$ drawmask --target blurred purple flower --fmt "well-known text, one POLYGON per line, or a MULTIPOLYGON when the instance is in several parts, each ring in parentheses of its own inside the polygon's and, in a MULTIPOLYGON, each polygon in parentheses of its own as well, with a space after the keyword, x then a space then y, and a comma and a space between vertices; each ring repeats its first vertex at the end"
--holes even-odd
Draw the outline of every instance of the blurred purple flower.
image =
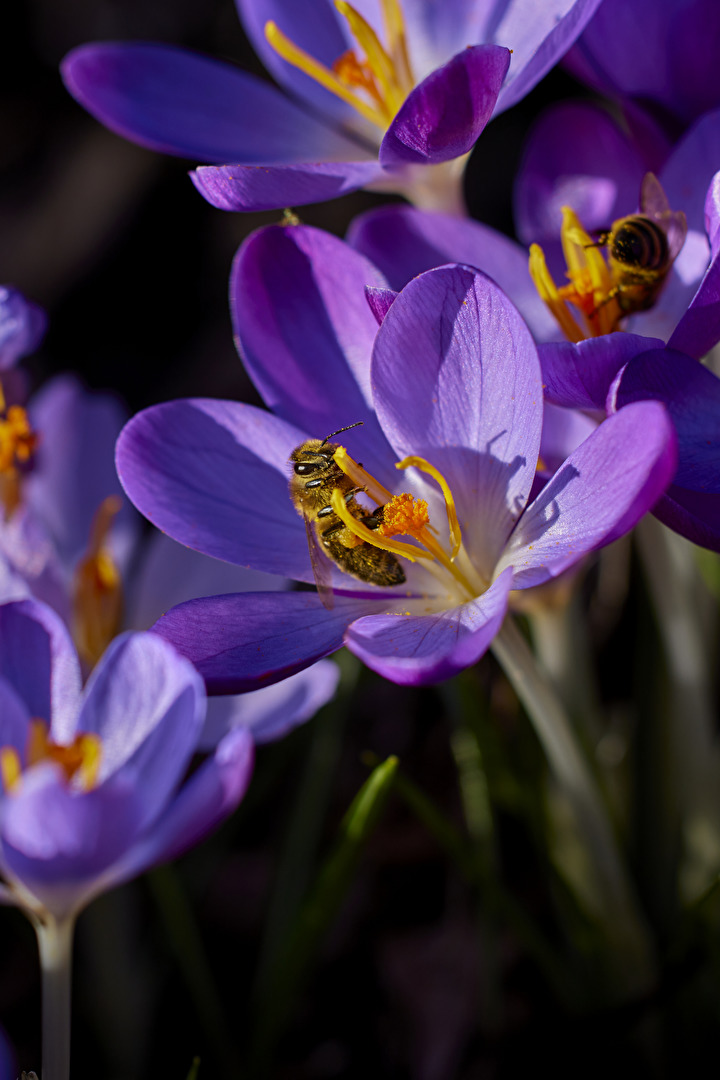
POLYGON ((230 210, 259 210, 317 202, 366 186, 400 192, 421 205, 460 209, 459 179, 462 166, 427 170, 422 166, 444 166, 468 153, 491 116, 519 101, 565 53, 597 8, 599 0, 554 0, 529 6, 516 0, 504 4, 501 12, 482 1, 437 4, 426 0, 359 0, 352 6, 340 0, 236 0, 240 16, 257 53, 291 99, 266 82, 223 63, 177 48, 151 44, 94 44, 78 47, 64 60, 62 71, 68 90, 87 109, 111 130, 152 148, 220 166, 200 168, 191 175, 198 189, 213 205, 230 210))
MULTIPOLYGON (((195 554, 158 533, 141 541, 137 515, 122 493, 114 464, 115 442, 127 418, 124 409, 112 395, 86 391, 74 376, 62 375, 50 380, 29 402, 28 409, 39 443, 33 470, 24 481, 22 503, 7 520, 0 520, 0 602, 32 596, 50 604, 72 630, 87 670, 122 628, 147 629, 168 607, 197 596, 254 589, 283 588, 284 582, 195 554), (78 570, 88 562, 88 546, 94 523, 107 500, 120 500, 120 510, 109 518, 90 566, 91 591, 78 595, 78 570)), ((234 727, 249 727, 257 743, 276 738, 309 719, 335 694, 339 673, 336 664, 324 662, 273 689, 209 702, 202 746, 208 748, 234 727)))
POLYGON ((366 468, 389 492, 408 491, 426 500, 441 549, 434 561, 406 564, 407 584, 393 591, 356 583, 333 566, 335 597, 330 611, 310 592, 199 599, 171 611, 154 627, 196 663, 210 685, 230 690, 270 683, 345 645, 374 669, 396 682, 422 684, 446 678, 481 657, 504 619, 510 590, 527 588, 555 577, 591 551, 627 531, 664 491, 675 469, 674 435, 663 408, 652 402, 619 411, 572 454, 530 505, 526 506, 536 472, 543 417, 541 373, 531 334, 510 302, 492 281, 466 267, 444 267, 414 279, 393 302, 379 330, 364 298, 364 284, 384 285, 376 270, 340 241, 315 229, 262 229, 241 248, 232 273, 231 294, 238 343, 254 381, 275 415, 232 402, 184 400, 148 409, 130 422, 119 439, 117 459, 121 481, 138 508, 177 540, 215 556, 305 581, 313 580, 304 527, 287 494, 289 455, 308 436, 320 437, 353 420, 365 425, 347 437, 366 468), (401 484, 394 463, 412 454, 441 471, 455 500, 462 542, 453 562, 445 536, 446 502, 419 466, 401 484))
POLYGON ((650 105, 656 114, 671 125, 690 124, 704 113, 720 106, 720 84, 717 77, 717 57, 720 44, 720 6, 713 0, 634 0, 604 0, 565 60, 565 64, 575 76, 595 90, 617 99, 637 98, 643 106, 650 105))
POLYGON ((41 308, 25 298, 20 292, 9 286, 0 285, 0 372, 13 366, 22 357, 31 353, 39 346, 46 329, 46 315, 41 308))
POLYGON ((31 599, 0 605, 0 771, 2 782, 0 825, 0 871, 5 882, 1 892, 3 902, 17 904, 42 919, 69 920, 98 894, 191 847, 227 817, 241 801, 252 771, 253 743, 247 731, 236 731, 225 737, 211 756, 183 783, 202 728, 205 704, 204 686, 194 667, 156 634, 127 634, 115 639, 82 691, 79 662, 62 620, 49 608, 31 599))

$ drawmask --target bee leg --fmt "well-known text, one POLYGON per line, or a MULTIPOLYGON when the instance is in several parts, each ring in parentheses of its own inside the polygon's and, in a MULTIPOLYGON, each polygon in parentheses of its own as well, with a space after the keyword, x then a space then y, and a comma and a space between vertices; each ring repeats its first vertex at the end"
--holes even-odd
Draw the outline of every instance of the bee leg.
POLYGON ((590 318, 596 315, 602 307, 609 303, 620 295, 621 289, 620 285, 615 285, 608 293, 606 297, 590 312, 590 318))
POLYGON ((582 245, 584 249, 607 246, 611 236, 611 231, 604 231, 598 234, 598 239, 594 242, 582 245))

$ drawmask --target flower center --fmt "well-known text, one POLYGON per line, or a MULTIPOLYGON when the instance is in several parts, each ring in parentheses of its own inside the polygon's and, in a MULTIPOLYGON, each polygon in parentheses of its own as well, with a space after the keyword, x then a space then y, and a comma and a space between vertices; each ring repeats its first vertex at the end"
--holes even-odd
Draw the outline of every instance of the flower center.
POLYGON ((561 241, 567 268, 568 285, 558 288, 547 267, 544 253, 539 245, 533 244, 530 249, 529 270, 538 293, 550 310, 568 339, 575 342, 616 331, 624 314, 619 302, 618 282, 605 260, 597 243, 585 231, 573 210, 567 206, 562 209, 561 241), (568 304, 574 308, 579 318, 574 317, 568 304))
POLYGON ((437 469, 424 459, 416 456, 407 457, 395 465, 402 470, 413 467, 433 477, 440 487, 444 498, 449 531, 450 551, 446 550, 437 538, 435 529, 431 525, 426 501, 405 493, 394 495, 351 458, 344 447, 339 447, 334 456, 334 461, 343 472, 378 505, 383 507, 383 523, 376 529, 370 529, 348 511, 343 493, 338 487, 333 490, 331 500, 333 510, 351 533, 373 546, 387 550, 410 561, 422 560, 428 570, 443 582, 457 590, 458 585, 466 598, 473 598, 486 590, 488 584, 481 580, 464 549, 454 499, 447 481, 437 469), (399 535, 412 537, 418 545, 392 539, 399 535))
POLYGON ((400 0, 380 0, 386 43, 381 42, 376 32, 356 9, 344 0, 334 0, 336 9, 346 20, 361 55, 354 48, 344 52, 329 69, 287 38, 273 20, 265 23, 265 37, 279 55, 353 107, 357 112, 384 131, 415 84, 408 53, 403 15, 400 0))
MULTIPOLYGON (((34 719, 30 721, 25 751, 25 769, 43 762, 52 762, 61 768, 68 783, 72 782, 74 787, 82 791, 88 791, 97 785, 102 753, 102 742, 98 735, 87 733, 77 735, 71 744, 65 745, 54 743, 49 736, 49 726, 42 720, 34 719)), ((6 746, 0 749, 0 776, 5 792, 9 794, 18 787, 23 772, 23 767, 17 750, 13 747, 6 746)))
POLYGON ((110 496, 102 502, 95 515, 91 528, 87 552, 75 570, 73 589, 73 636, 80 656, 90 667, 94 666, 120 628, 123 602, 121 578, 108 544, 108 538, 113 521, 122 506, 119 496, 110 496))
POLYGON ((26 410, 18 405, 7 406, 1 384, 0 385, 0 500, 8 517, 16 510, 21 500, 21 483, 23 474, 30 467, 39 438, 32 428, 26 410))

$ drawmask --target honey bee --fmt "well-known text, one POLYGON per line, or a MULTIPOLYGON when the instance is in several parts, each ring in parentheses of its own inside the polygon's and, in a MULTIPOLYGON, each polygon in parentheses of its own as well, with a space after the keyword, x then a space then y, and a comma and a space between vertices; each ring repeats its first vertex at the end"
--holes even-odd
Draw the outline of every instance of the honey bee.
POLYGON ((333 489, 340 488, 350 514, 370 529, 377 529, 383 520, 383 506, 370 513, 354 499, 360 491, 333 460, 340 445, 329 442, 332 437, 349 428, 342 428, 321 440, 313 439, 305 441, 292 452, 293 474, 290 481, 290 495, 297 511, 305 520, 313 572, 321 599, 326 606, 331 606, 332 598, 328 558, 345 572, 365 582, 385 587, 403 584, 406 580, 404 572, 395 554, 358 539, 344 524, 332 508, 330 501, 333 489))
POLYGON ((654 174, 648 172, 643 179, 640 200, 640 213, 627 216, 614 221, 610 230, 600 235, 596 246, 607 246, 608 263, 616 284, 608 296, 608 300, 615 298, 624 315, 649 309, 653 306, 675 259, 684 244, 687 232, 687 221, 683 211, 671 211, 662 187, 654 174))

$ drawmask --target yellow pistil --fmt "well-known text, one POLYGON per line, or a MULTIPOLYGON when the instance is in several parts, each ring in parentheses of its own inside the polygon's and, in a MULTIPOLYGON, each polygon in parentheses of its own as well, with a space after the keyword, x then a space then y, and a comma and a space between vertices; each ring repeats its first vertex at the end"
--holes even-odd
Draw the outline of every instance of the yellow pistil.
POLYGON ((6 405, 4 394, 0 384, 0 499, 8 518, 17 508, 21 500, 22 468, 29 465, 38 443, 38 437, 32 428, 26 410, 18 405, 6 405))
POLYGON ((369 529, 352 516, 345 505, 339 488, 333 491, 331 503, 335 512, 349 529, 368 543, 414 561, 419 558, 431 559, 445 569, 469 597, 477 596, 481 588, 478 583, 472 583, 469 578, 453 561, 460 550, 462 542, 454 501, 448 483, 436 468, 422 458, 409 456, 395 466, 401 470, 412 466, 433 476, 439 484, 445 498, 453 554, 448 554, 433 534, 425 501, 415 499, 408 493, 393 495, 350 457, 345 448, 340 447, 333 457, 335 462, 376 504, 384 506, 384 522, 377 530, 369 529), (389 538, 399 534, 413 537, 422 548, 389 538))
POLYGON ((336 9, 346 19, 351 33, 364 59, 353 49, 347 50, 328 68, 291 41, 272 20, 265 23, 265 37, 280 56, 350 105, 361 115, 384 131, 401 106, 414 84, 407 48, 403 16, 399 0, 380 0, 387 42, 387 48, 364 17, 347 0, 334 0, 336 9))
POLYGON ((548 270, 543 252, 539 245, 533 244, 530 249, 529 270, 539 295, 551 311, 568 339, 573 342, 611 333, 619 329, 623 314, 617 299, 617 285, 599 246, 582 227, 572 208, 563 207, 563 220, 561 228, 561 239, 569 284, 558 288, 548 270), (574 307, 577 317, 572 315, 568 304, 574 307))
MULTIPOLYGON (((51 762, 61 768, 68 782, 72 781, 75 787, 84 791, 90 790, 97 784, 102 756, 102 744, 99 736, 91 733, 78 734, 71 744, 63 745, 55 743, 49 738, 49 726, 42 720, 34 719, 30 721, 25 751, 26 769, 44 762, 51 762)), ((9 793, 19 783, 23 771, 19 755, 15 748, 7 746, 0 749, 0 774, 5 792, 9 793)))
POLYGON ((80 656, 89 666, 94 666, 120 628, 123 601, 121 578, 107 542, 112 523, 121 506, 119 496, 109 496, 101 504, 92 523, 87 553, 75 569, 73 603, 73 636, 80 656))

